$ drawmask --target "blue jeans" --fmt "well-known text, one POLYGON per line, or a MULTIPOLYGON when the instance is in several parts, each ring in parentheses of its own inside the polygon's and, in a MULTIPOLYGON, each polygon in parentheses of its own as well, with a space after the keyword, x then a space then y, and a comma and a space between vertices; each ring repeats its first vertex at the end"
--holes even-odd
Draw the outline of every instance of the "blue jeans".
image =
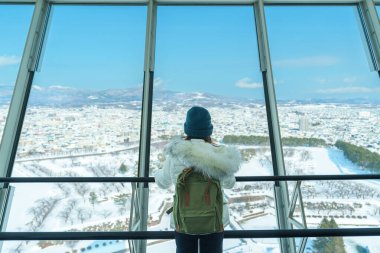
POLYGON ((202 235, 193 235, 175 232, 175 239, 177 248, 175 253, 222 253, 223 251, 223 241, 224 233, 222 232, 218 233, 214 233, 202 235), (198 252, 198 240, 199 244, 200 251, 198 252))

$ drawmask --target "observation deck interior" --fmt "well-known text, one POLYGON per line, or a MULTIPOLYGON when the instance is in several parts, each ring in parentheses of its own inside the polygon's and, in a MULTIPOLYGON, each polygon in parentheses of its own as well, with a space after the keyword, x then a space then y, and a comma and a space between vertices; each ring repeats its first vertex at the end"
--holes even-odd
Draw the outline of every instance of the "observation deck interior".
POLYGON ((173 188, 162 190, 154 182, 154 173, 161 168, 165 158, 164 147, 173 138, 184 137, 183 126, 187 110, 197 104, 210 110, 214 126, 213 141, 237 147, 243 159, 235 187, 224 191, 230 210, 230 223, 225 229, 224 252, 286 253, 305 252, 347 252, 380 252, 380 140, 380 25, 379 21, 380 1, 367 0, 65 0, 0 0, 0 253, 58 253, 175 252, 174 234, 166 211, 172 204, 173 188))

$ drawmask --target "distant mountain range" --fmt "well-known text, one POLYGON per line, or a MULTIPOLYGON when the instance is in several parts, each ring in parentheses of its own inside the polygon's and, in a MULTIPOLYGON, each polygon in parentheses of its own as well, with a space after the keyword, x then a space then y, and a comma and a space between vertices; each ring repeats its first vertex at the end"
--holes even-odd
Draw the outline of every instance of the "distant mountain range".
MULTIPOLYGON (((42 87, 33 85, 29 102, 29 106, 75 107, 92 105, 103 106, 110 106, 115 105, 138 109, 141 109, 142 93, 142 87, 119 89, 96 90, 84 89, 79 89, 68 87, 55 85, 55 86, 42 87)), ((177 92, 158 88, 154 90, 153 100, 155 104, 159 104, 170 110, 176 105, 180 104, 184 106, 200 105, 208 107, 216 106, 221 107, 227 106, 252 105, 264 104, 263 99, 255 99, 228 97, 208 93, 194 92, 177 92)), ((315 99, 311 100, 279 100, 278 103, 283 104, 337 103, 358 104, 367 104, 369 103, 380 104, 380 99, 377 101, 373 100, 369 101, 365 99, 315 99)), ((0 85, 0 105, 4 105, 9 103, 13 92, 13 86, 0 85)))
MULTIPOLYGON (((137 108, 141 108, 142 96, 143 91, 141 87, 121 89, 94 90, 84 89, 79 89, 61 86, 51 86, 47 87, 33 86, 31 92, 29 102, 29 106, 45 106, 68 107, 73 107, 90 105, 105 106, 117 105, 126 107, 137 108)), ((155 104, 160 104, 169 108, 176 104, 188 105, 201 104, 204 106, 227 106, 251 103, 254 104, 263 104, 264 100, 260 100, 226 97, 208 93, 192 92, 188 93, 171 91, 158 88, 154 90, 153 100, 155 104)), ((9 103, 13 90, 13 86, 3 86, 0 86, 0 106, 9 103)))

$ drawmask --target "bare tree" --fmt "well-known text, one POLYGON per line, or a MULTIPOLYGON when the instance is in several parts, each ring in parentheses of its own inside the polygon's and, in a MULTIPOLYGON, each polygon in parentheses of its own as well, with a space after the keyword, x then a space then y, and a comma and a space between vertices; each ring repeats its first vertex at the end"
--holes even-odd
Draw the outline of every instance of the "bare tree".
POLYGON ((65 209, 61 211, 58 215, 58 217, 60 217, 63 221, 66 225, 67 224, 70 218, 71 214, 71 210, 67 209, 65 209))
POLYGON ((77 245, 79 241, 75 240, 71 240, 69 241, 65 241, 66 246, 70 248, 72 253, 77 252, 75 251, 74 250, 75 246, 77 245))
POLYGON ((66 225, 70 219, 71 221, 71 225, 73 222, 71 218, 71 215, 73 211, 77 205, 77 201, 74 199, 70 200, 69 200, 67 204, 64 208, 58 215, 64 222, 66 225))
POLYGON ((89 189, 88 185, 81 183, 74 183, 74 187, 77 193, 81 196, 82 196, 83 200, 84 203, 85 201, 85 195, 90 191, 90 187, 89 189))
POLYGON ((84 221, 90 219, 92 215, 90 212, 85 209, 81 208, 80 208, 76 210, 77 212, 77 218, 81 221, 82 225, 84 221))
POLYGON ((104 219, 108 218, 112 213, 111 211, 105 209, 101 211, 100 214, 104 219))
POLYGON ((24 246, 22 242, 20 243, 15 247, 17 248, 12 249, 12 252, 15 253, 22 253, 24 248, 24 246))
POLYGON ((46 219, 59 202, 61 199, 50 197, 51 198, 44 199, 40 199, 36 201, 36 205, 28 210, 29 214, 31 214, 33 217, 31 221, 27 223, 27 224, 32 231, 37 231, 43 224, 46 219))
POLYGON ((68 188, 65 184, 59 183, 56 185, 64 194, 64 197, 66 197, 70 196, 71 191, 69 187, 68 188))

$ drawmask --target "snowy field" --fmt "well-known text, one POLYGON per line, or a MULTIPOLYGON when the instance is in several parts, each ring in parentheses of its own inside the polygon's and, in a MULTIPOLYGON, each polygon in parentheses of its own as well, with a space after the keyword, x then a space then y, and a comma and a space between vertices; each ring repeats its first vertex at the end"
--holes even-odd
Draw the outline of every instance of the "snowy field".
MULTIPOLYGON (((129 217, 131 189, 130 185, 117 183, 85 184, 14 184, 15 190, 7 231, 125 231, 129 223, 129 217)), ((330 182, 305 182, 301 185, 308 228, 316 228, 324 217, 333 217, 340 227, 371 227, 380 225, 380 181, 353 181, 343 182, 334 181, 330 182)), ((135 176, 136 156, 131 153, 121 153, 71 159, 62 159, 39 161, 16 162, 13 176, 135 176), (125 165, 122 171, 121 164, 125 165)), ((239 182, 230 190, 224 190, 229 201, 231 224, 225 229, 277 229, 272 182, 253 183, 239 182)), ((355 174, 368 172, 353 164, 344 157, 342 152, 334 148, 323 148, 289 147, 284 149, 285 163, 288 174, 355 174)), ((88 252, 98 252, 109 253, 128 248, 128 243, 120 241, 82 241, 78 242, 22 242, 5 242, 2 252, 9 253, 18 252, 33 253, 38 252, 45 253, 88 252)), ((170 217, 164 213, 171 204, 173 190, 163 191, 152 185, 150 189, 149 216, 149 230, 163 231, 170 230, 170 217)), ((251 150, 237 176, 253 176, 273 175, 270 148, 254 146, 241 146, 238 148, 251 150)), ((224 241, 225 252, 234 253, 242 252, 273 253, 279 252, 279 243, 277 239, 238 239, 224 241)), ((367 246, 371 252, 380 252, 380 244, 373 238, 357 238, 344 238, 347 253, 354 253, 356 245, 367 246)), ((153 241, 148 241, 148 253, 174 252, 175 246, 174 241, 153 241)), ((160 166, 159 155, 160 148, 152 148, 152 171, 160 166)), ((294 183, 289 183, 289 193, 291 194, 294 183)), ((307 247, 312 248, 310 239, 307 247)), ((296 210, 295 216, 300 215, 296 210)))

